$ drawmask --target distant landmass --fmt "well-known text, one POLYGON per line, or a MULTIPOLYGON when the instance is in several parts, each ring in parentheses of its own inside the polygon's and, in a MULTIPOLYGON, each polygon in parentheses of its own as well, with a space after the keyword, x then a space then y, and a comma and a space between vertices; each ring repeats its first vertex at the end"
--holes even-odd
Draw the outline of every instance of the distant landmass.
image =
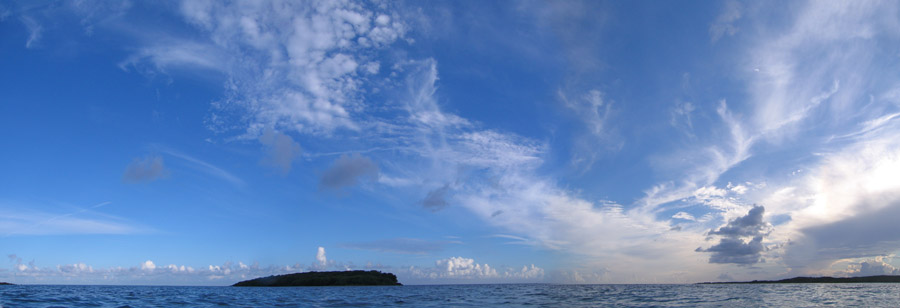
POLYGON ((0 282, 0 285, 13 285, 15 284, 4 282, 0 282))
POLYGON ((293 286, 397 286, 401 285, 394 274, 390 273, 384 273, 377 271, 366 271, 359 270, 355 271, 308 272, 272 276, 243 281, 237 283, 232 286, 241 287, 270 287, 293 286))
POLYGON ((851 277, 838 278, 834 277, 797 277, 779 280, 756 280, 745 282, 705 282, 700 284, 763 284, 786 283, 900 283, 900 276, 896 275, 879 275, 877 276, 851 277))

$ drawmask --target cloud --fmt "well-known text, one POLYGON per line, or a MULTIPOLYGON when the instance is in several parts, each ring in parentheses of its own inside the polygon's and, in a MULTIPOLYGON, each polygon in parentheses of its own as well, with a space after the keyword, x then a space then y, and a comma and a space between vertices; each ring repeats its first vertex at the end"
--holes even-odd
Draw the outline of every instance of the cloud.
POLYGON ((711 231, 707 234, 734 238, 739 237, 754 237, 768 234, 771 225, 763 221, 763 215, 765 211, 764 206, 754 206, 748 213, 746 216, 740 217, 731 221, 725 226, 721 227, 717 230, 711 231))
POLYGON ((684 212, 679 212, 672 216, 672 218, 688 220, 693 221, 697 220, 696 219, 694 216, 688 213, 684 212))
POLYGON ((327 259, 325 251, 325 248, 320 246, 317 251, 316 258, 316 259, 319 264, 319 265, 324 266, 327 264, 327 259))
POLYGON ((150 182, 158 179, 167 177, 169 173, 164 164, 163 157, 152 155, 141 158, 136 158, 127 166, 122 178, 124 182, 136 183, 141 182, 150 182))
POLYGON ((748 242, 738 238, 722 238, 719 243, 706 249, 698 248, 696 252, 712 252, 708 263, 729 263, 743 265, 750 265, 764 261, 761 257, 761 253, 766 250, 762 244, 762 236, 755 236, 748 242))
POLYGON ((20 19, 29 31, 29 35, 25 45, 26 48, 33 48, 38 43, 41 38, 43 29, 42 25, 35 19, 31 17, 27 16, 22 16, 20 19))
POLYGON ((259 137, 259 141, 266 147, 266 156, 262 162, 267 165, 277 168, 284 174, 287 174, 290 170, 294 159, 300 154, 301 150, 300 145, 293 140, 290 136, 270 129, 268 129, 259 137))
POLYGON ((443 250, 446 245, 452 243, 459 243, 451 241, 433 241, 411 238, 394 238, 367 242, 347 243, 342 246, 346 248, 369 250, 381 252, 408 254, 417 254, 422 255, 431 254, 443 250))
POLYGON ((900 268, 897 268, 886 262, 884 257, 877 257, 873 259, 869 259, 849 264, 847 270, 839 273, 840 275, 851 276, 865 276, 888 275, 900 275, 900 268))
POLYGON ((367 109, 360 95, 380 65, 374 57, 385 47, 402 38, 408 27, 394 14, 380 11, 377 6, 368 6, 350 2, 300 2, 279 4, 267 2, 231 4, 216 2, 199 3, 187 1, 181 4, 181 13, 186 20, 207 36, 203 41, 212 42, 201 49, 180 49, 181 44, 166 44, 145 55, 138 53, 135 57, 148 59, 158 65, 173 65, 164 60, 172 57, 159 57, 177 50, 180 54, 174 59, 189 59, 185 63, 197 63, 206 53, 201 51, 207 48, 214 49, 208 54, 217 55, 216 68, 227 74, 229 96, 214 104, 215 115, 209 124, 216 130, 244 129, 248 135, 256 136, 263 127, 270 127, 280 131, 327 135, 338 129, 357 131, 362 127, 353 117, 367 109))
POLYGON ((562 90, 558 91, 558 95, 565 106, 580 116, 587 126, 589 131, 594 135, 601 136, 605 133, 605 126, 611 110, 612 104, 604 100, 604 93, 596 89, 593 89, 588 91, 579 98, 570 100, 562 90))
POLYGON ((228 182, 236 186, 241 187, 245 184, 243 180, 231 173, 217 166, 189 155, 183 153, 163 146, 156 146, 153 148, 156 148, 163 153, 179 159, 183 162, 188 162, 187 167, 201 172, 208 175, 228 182))
POLYGON ((146 261, 140 265, 141 270, 148 271, 152 271, 156 269, 156 266, 153 261, 149 260, 146 261))
MULTIPOLYGON (((24 235, 59 235, 82 234, 130 234, 150 232, 153 230, 131 221, 99 212, 95 209, 110 204, 106 202, 86 208, 79 208, 73 211, 65 212, 52 212, 33 210, 28 207, 12 205, 0 205, 0 233, 5 236, 24 235)), ((35 208, 32 204, 30 208, 35 208)))
POLYGON ((760 206, 755 206, 750 210, 746 216, 740 217, 730 221, 726 225, 721 227, 716 230, 711 230, 708 234, 722 236, 719 243, 708 248, 697 248, 696 252, 708 252, 712 253, 709 260, 710 263, 729 263, 743 265, 750 265, 764 261, 760 255, 766 250, 762 243, 763 237, 771 232, 771 225, 763 221, 764 207, 760 206), (752 237, 749 241, 743 240, 747 237, 752 237))
POLYGON ((424 207, 433 211, 437 211, 442 209, 448 205, 447 199, 447 194, 450 188, 448 183, 444 185, 429 192, 428 193, 424 200, 420 201, 424 207))
POLYGON ((436 260, 434 267, 430 268, 411 267, 403 269, 399 271, 400 275, 408 275, 412 281, 431 283, 439 282, 468 283, 483 283, 486 281, 519 281, 523 282, 528 281, 541 281, 544 277, 544 270, 538 267, 533 264, 524 266, 521 268, 496 268, 484 263, 477 263, 474 259, 462 257, 452 257, 448 258, 436 260))
POLYGON ((483 278, 487 277, 492 278, 498 276, 497 271, 493 269, 487 264, 476 264, 474 259, 458 257, 450 257, 452 258, 437 260, 434 265, 440 270, 439 275, 443 277, 456 278, 454 277, 479 278, 483 278))
POLYGON ((371 159, 357 154, 351 155, 343 155, 336 160, 332 166, 323 173, 320 179, 320 187, 335 189, 356 185, 360 178, 369 177, 373 180, 377 179, 379 171, 378 167, 371 159))
MULTIPOLYGON (((636 279, 633 273, 671 270, 671 268, 685 268, 684 260, 697 259, 691 249, 684 249, 702 241, 702 234, 693 235, 688 232, 672 232, 668 221, 656 221, 654 214, 627 210, 621 205, 603 200, 592 202, 579 197, 577 193, 560 187, 552 177, 541 174, 540 169, 543 164, 547 149, 545 144, 511 133, 485 129, 467 120, 448 121, 459 117, 442 111, 435 97, 437 77, 436 62, 429 60, 407 64, 407 92, 411 94, 406 106, 410 121, 397 125, 412 125, 410 141, 413 149, 401 162, 390 165, 393 170, 416 170, 416 175, 434 191, 435 183, 442 186, 451 183, 453 190, 453 204, 471 213, 474 218, 517 238, 515 244, 532 245, 540 249, 563 251, 573 260, 589 259, 588 265, 581 261, 579 266, 615 268, 605 277, 611 281, 649 281, 649 276, 636 279)), ((689 264, 693 270, 705 264, 689 264)))
POLYGON ((607 148, 621 148, 622 142, 615 142, 614 137, 610 131, 612 126, 608 123, 612 114, 612 108, 613 104, 605 99, 605 94, 598 89, 591 89, 582 94, 575 94, 575 98, 571 98, 561 89, 557 91, 557 95, 567 109, 577 116, 585 127, 588 135, 575 139, 574 144, 574 152, 571 164, 582 167, 583 173, 590 169, 601 153, 598 149, 607 148))
POLYGON ((726 35, 731 36, 735 35, 739 29, 733 24, 736 22, 742 17, 742 6, 739 1, 732 0, 724 2, 725 6, 720 14, 710 26, 709 31, 710 39, 714 42, 726 35))
POLYGON ((900 130, 900 123, 889 122, 877 129, 871 131, 865 121, 857 127, 866 132, 852 137, 841 150, 823 154, 821 160, 803 168, 804 172, 783 186, 769 188, 774 191, 766 202, 768 207, 774 206, 778 213, 788 216, 792 219, 772 235, 785 243, 783 254, 784 262, 789 268, 802 274, 816 274, 837 260, 881 256, 893 253, 900 244, 900 227, 889 218, 900 216, 900 183, 891 179, 900 171, 900 141, 895 137, 900 130))
POLYGON ((285 266, 270 266, 262 267, 256 262, 249 265, 242 262, 235 262, 227 261, 220 265, 212 265, 196 268, 190 266, 173 264, 161 265, 151 260, 147 260, 134 266, 126 267, 115 266, 104 268, 100 268, 81 262, 51 266, 39 266, 34 260, 24 265, 19 258, 17 263, 12 267, 12 271, 0 272, 0 278, 5 281, 12 281, 17 283, 40 284, 57 284, 75 281, 87 284, 145 285, 150 284, 185 285, 205 285, 216 284, 227 285, 239 280, 304 271, 310 270, 297 264, 285 266))

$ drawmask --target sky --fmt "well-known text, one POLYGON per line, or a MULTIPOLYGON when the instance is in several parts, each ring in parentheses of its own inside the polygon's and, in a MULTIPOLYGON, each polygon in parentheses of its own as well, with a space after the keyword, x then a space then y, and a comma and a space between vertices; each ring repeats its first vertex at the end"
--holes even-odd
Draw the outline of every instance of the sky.
POLYGON ((404 284, 498 283, 684 283, 784 278, 805 275, 857 276, 900 273, 900 105, 900 3, 892 1, 313 1, 191 1, 17 1, 0 3, 0 254, 0 281, 27 284, 224 285, 255 277, 304 271, 377 270, 395 273, 404 284))

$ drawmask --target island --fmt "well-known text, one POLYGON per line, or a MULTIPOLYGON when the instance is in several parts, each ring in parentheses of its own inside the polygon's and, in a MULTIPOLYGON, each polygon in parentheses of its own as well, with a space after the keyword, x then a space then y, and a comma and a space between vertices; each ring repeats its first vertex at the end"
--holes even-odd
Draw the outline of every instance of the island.
POLYGON ((789 283, 900 283, 900 276, 896 275, 879 275, 875 276, 849 277, 830 277, 826 276, 822 277, 797 277, 779 280, 756 280, 745 282, 705 282, 700 284, 766 284, 789 283))
POLYGON ((0 282, 0 285, 13 285, 15 284, 4 282, 0 282))
POLYGON ((280 275, 276 275, 238 282, 231 286, 242 287, 274 287, 297 286, 397 286, 401 285, 394 274, 390 273, 384 273, 377 271, 367 271, 358 270, 354 271, 309 272, 280 275))

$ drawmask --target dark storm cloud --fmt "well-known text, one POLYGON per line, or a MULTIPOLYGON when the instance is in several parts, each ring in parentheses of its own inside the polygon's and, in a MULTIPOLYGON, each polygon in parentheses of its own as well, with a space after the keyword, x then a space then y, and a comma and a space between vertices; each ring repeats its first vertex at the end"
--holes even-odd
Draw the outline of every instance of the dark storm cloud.
POLYGON ((762 236, 758 236, 747 242, 738 238, 724 238, 720 240, 719 244, 713 246, 706 249, 699 248, 695 251, 702 252, 712 252, 708 263, 754 264, 761 261, 761 253, 766 250, 762 244, 762 236))
POLYGON ((764 236, 767 236, 772 226, 763 220, 764 207, 760 206, 755 206, 746 215, 733 220, 724 226, 716 230, 708 232, 708 234, 722 236, 719 243, 706 249, 702 248, 698 248, 694 251, 701 252, 711 252, 709 263, 727 263, 745 265, 755 264, 764 261, 761 254, 766 250, 762 242, 764 236), (745 241, 743 237, 753 237, 749 241, 745 241))
POLYGON ((366 177, 377 178, 379 173, 379 167, 370 159, 359 154, 355 154, 350 156, 344 155, 337 159, 331 167, 323 173, 320 179, 320 187, 332 189, 338 189, 344 187, 356 185, 360 177, 366 177))
POLYGON ((760 206, 756 206, 750 210, 747 215, 731 221, 725 226, 721 227, 717 230, 708 232, 711 235, 718 235, 730 237, 753 236, 761 235, 766 232, 769 226, 763 221, 764 207, 760 206))
POLYGON ((860 213, 835 222, 804 228, 799 231, 804 235, 792 241, 786 246, 785 257, 786 263, 793 268, 816 267, 828 266, 833 260, 890 255, 900 246, 900 226, 897 222, 897 217, 900 217, 900 193, 890 193, 870 197, 857 207, 862 208, 878 209, 860 213))

